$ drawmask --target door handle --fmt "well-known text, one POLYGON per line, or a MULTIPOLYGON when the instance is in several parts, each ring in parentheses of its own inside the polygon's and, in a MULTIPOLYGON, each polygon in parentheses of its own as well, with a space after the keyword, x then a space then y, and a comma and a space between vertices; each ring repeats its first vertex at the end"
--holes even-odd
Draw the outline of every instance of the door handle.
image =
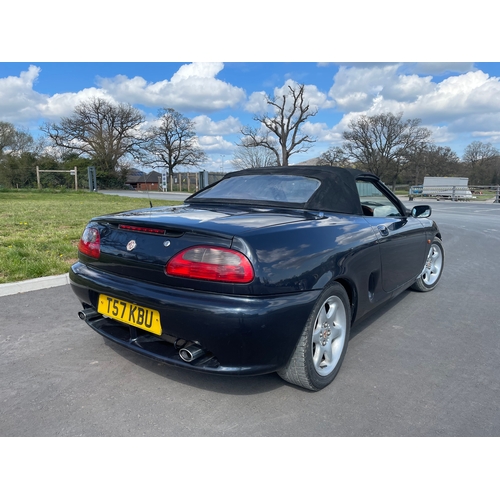
POLYGON ((389 236, 389 228, 384 225, 381 224, 377 226, 377 228, 383 237, 384 236, 389 236))

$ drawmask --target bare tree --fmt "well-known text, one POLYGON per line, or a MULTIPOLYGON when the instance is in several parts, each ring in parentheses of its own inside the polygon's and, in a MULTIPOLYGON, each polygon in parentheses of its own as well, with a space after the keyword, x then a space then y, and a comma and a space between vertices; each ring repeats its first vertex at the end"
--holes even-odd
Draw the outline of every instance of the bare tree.
POLYGON ((319 164, 323 165, 338 166, 345 168, 351 165, 348 159, 346 154, 342 148, 331 146, 327 151, 320 155, 319 160, 319 164))
POLYGON ((122 160, 129 155, 137 155, 143 142, 140 127, 144 120, 142 112, 128 104, 114 104, 102 98, 92 98, 77 105, 70 117, 62 119, 59 124, 53 123, 46 123, 41 127, 55 145, 67 151, 92 159, 98 171, 102 178, 115 177, 121 166, 122 160))
POLYGON ((462 159, 472 184, 483 184, 496 183, 500 182, 500 152, 489 143, 484 143, 480 141, 474 141, 466 147, 462 159))
POLYGON ((316 140, 309 136, 301 133, 300 127, 308 118, 317 114, 317 110, 311 110, 309 103, 304 102, 304 85, 300 85, 296 88, 289 85, 287 94, 274 98, 268 97, 267 104, 272 107, 274 112, 271 116, 267 113, 255 116, 254 120, 259 122, 264 130, 262 134, 258 128, 246 127, 241 130, 245 140, 241 142, 246 148, 257 147, 264 147, 273 153, 277 166, 288 166, 290 156, 299 152, 306 152, 316 140))
POLYGON ((249 138, 243 137, 241 143, 236 144, 236 148, 232 162, 235 167, 239 169, 256 168, 271 166, 276 165, 274 154, 267 148, 260 146, 249 147, 245 145, 249 138))
POLYGON ((366 170, 377 175, 387 182, 391 182, 394 187, 398 177, 409 163, 410 157, 430 142, 431 133, 429 129, 419 126, 421 120, 417 119, 402 120, 403 112, 396 115, 389 113, 383 113, 372 116, 363 115, 350 122, 347 129, 343 134, 344 142, 343 149, 352 160, 359 163, 366 170))
POLYGON ((175 168, 179 166, 196 167, 208 160, 207 156, 199 146, 195 130, 194 122, 171 108, 163 108, 158 111, 159 125, 151 127, 148 131, 146 136, 147 140, 145 148, 147 155, 144 159, 145 163, 153 167, 167 168, 171 176, 175 168))
POLYGON ((415 152, 410 158, 409 164, 406 170, 407 177, 407 181, 416 185, 422 184, 425 176, 454 176, 461 175, 462 166, 458 155, 447 146, 437 146, 433 144, 426 144, 415 152))

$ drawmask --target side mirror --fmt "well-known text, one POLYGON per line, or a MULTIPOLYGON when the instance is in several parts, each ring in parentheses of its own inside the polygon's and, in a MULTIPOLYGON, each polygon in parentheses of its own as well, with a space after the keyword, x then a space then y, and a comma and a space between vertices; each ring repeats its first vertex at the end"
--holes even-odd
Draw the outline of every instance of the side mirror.
POLYGON ((431 216, 432 210, 430 206, 428 205, 420 205, 413 207, 411 211, 411 216, 417 218, 426 218, 431 216))

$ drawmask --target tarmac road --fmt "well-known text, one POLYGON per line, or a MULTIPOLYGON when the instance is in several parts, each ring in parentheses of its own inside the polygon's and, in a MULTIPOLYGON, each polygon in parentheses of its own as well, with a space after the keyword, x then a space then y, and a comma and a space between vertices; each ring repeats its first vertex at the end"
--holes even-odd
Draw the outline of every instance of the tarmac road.
POLYGON ((500 204, 432 202, 433 216, 442 231, 446 255, 444 275, 438 287, 431 293, 405 292, 381 310, 353 328, 352 337, 342 369, 334 382, 316 394, 285 384, 276 374, 247 378, 225 378, 195 373, 158 364, 106 341, 77 318, 79 304, 68 285, 0 297, 0 436, 500 436, 500 345, 499 340, 500 204))

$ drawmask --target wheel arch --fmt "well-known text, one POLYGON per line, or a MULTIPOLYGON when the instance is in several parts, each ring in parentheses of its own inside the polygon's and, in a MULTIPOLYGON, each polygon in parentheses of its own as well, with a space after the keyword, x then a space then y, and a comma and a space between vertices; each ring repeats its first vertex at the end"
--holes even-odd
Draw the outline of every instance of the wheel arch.
POLYGON ((349 279, 345 278, 338 278, 333 281, 342 286, 346 292, 348 297, 351 310, 351 324, 353 323, 357 312, 358 296, 357 290, 355 286, 349 279))

